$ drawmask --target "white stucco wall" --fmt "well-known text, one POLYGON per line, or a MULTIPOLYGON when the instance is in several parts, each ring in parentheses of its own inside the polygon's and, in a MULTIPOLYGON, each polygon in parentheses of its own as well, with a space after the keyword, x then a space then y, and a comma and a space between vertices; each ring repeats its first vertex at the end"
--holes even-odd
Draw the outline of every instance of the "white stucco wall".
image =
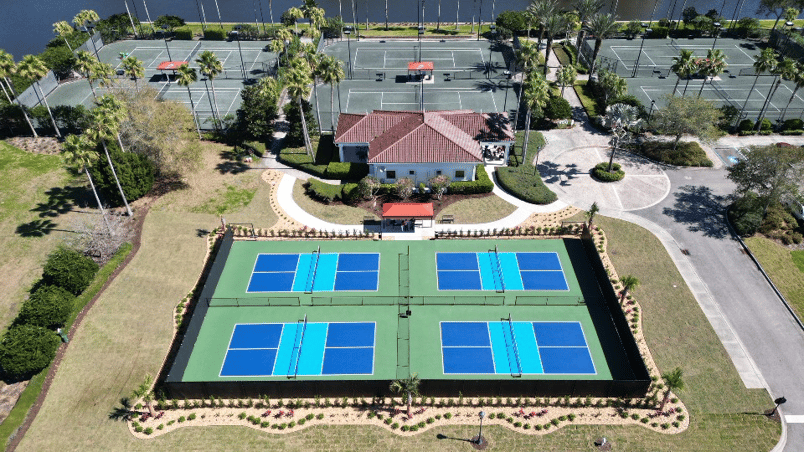
POLYGON ((475 179, 475 168, 478 162, 459 162, 457 163, 383 163, 369 164, 369 174, 377 178, 383 183, 393 183, 400 178, 407 177, 413 180, 416 185, 420 183, 428 184, 429 179, 437 175, 438 170, 445 175, 449 176, 453 181, 471 181, 475 179), (388 176, 388 171, 395 171, 395 178, 391 180, 388 176), (456 176, 455 171, 463 171, 465 175, 461 178, 456 176), (414 174, 410 174, 411 170, 414 174))

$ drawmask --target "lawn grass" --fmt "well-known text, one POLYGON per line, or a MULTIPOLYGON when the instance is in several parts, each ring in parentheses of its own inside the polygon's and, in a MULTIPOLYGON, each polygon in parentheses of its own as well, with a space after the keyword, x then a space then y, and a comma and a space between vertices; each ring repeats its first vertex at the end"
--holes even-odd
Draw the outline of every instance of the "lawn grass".
MULTIPOLYGON (((524 201, 535 204, 549 204, 557 199, 557 195, 545 186, 537 170, 532 163, 538 151, 544 146, 545 142, 543 135, 539 132, 531 131, 525 158, 522 164, 522 155, 512 155, 509 159, 511 166, 498 168, 496 172, 499 185, 512 195, 524 201)), ((524 144, 524 131, 516 132, 516 149, 522 149, 524 144)))
POLYGON ((577 80, 574 86, 576 93, 587 112, 587 115, 591 118, 602 114, 597 103, 592 95, 591 90, 587 85, 588 81, 586 80, 577 80))
MULTIPOLYGON (((291 434, 275 434, 242 427, 189 427, 149 440, 135 440, 123 423, 107 419, 120 397, 128 395, 147 373, 156 374, 171 340, 173 307, 197 281, 207 240, 195 234, 195 225, 215 219, 203 214, 178 215, 156 210, 146 218, 141 251, 100 299, 75 336, 37 419, 18 449, 24 451, 71 449, 94 450, 259 450, 307 451, 313 450, 466 451, 464 441, 437 440, 437 433, 453 438, 467 438, 476 433, 476 425, 446 427, 409 437, 400 437, 376 427, 344 426, 317 426, 291 434)), ((659 241, 646 230, 631 224, 598 216, 598 223, 608 230, 609 248, 619 272, 636 275, 642 283, 634 293, 643 305, 646 337, 662 372, 681 365, 685 372, 686 389, 679 394, 690 410, 692 426, 679 435, 665 435, 635 426, 568 426, 546 435, 530 436, 492 425, 483 432, 501 450, 542 450, 549 451, 592 450, 592 440, 605 435, 619 450, 640 451, 769 451, 780 437, 780 426, 757 414, 772 404, 766 390, 746 390, 718 340, 659 241)))
POLYGON ((743 240, 768 274, 771 279, 800 318, 804 318, 804 271, 801 266, 804 262, 804 251, 791 251, 778 243, 767 238, 758 235, 743 240))
MULTIPOLYGON (((304 181, 296 180, 293 189, 293 199, 303 210, 317 218, 331 223, 347 225, 357 225, 362 224, 364 216, 374 216, 362 208, 339 204, 326 204, 313 199, 307 195, 303 186, 304 181)), ((375 215, 373 219, 379 219, 375 215)))
POLYGON ((32 285, 41 275, 42 266, 48 254, 66 237, 70 235, 75 222, 87 215, 77 212, 90 201, 94 205, 84 177, 73 177, 64 167, 58 155, 33 154, 0 141, 0 170, 3 176, 0 180, 0 250, 0 272, 3 276, 0 280, 0 331, 4 330, 16 316, 24 298, 32 285))
MULTIPOLYGON (((518 208, 497 196, 493 194, 485 197, 465 199, 452 204, 443 209, 436 218, 436 222, 440 222, 443 215, 453 215, 455 224, 464 224, 485 223, 499 220, 506 217, 515 211, 518 208)), ((437 199, 432 202, 438 203, 437 199)))

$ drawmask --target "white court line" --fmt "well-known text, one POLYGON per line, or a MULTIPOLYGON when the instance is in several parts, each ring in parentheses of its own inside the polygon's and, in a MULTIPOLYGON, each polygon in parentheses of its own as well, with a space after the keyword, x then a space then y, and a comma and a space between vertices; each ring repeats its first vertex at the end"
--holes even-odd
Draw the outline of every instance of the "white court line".
POLYGON ((460 93, 460 90, 458 93, 458 97, 460 108, 458 109, 463 109, 462 101, 460 93))
POLYGON ((494 106, 494 110, 495 112, 499 111, 497 107, 496 100, 494 96, 493 92, 489 91, 489 93, 492 99, 494 106))
POLYGON ((804 423, 804 415, 785 415, 785 421, 788 423, 792 423, 799 424, 804 423))
POLYGON ((451 56, 453 63, 453 67, 455 67, 456 66, 455 59, 454 51, 451 51, 451 56))
MULTIPOLYGON (((450 59, 454 60, 454 58, 429 57, 423 56, 422 59, 426 61, 446 60, 450 60, 450 59)), ((389 57, 386 59, 390 60, 394 60, 411 61, 410 57, 404 58, 399 58, 389 57)))
POLYGON ((237 89, 237 91, 234 96, 231 103, 227 110, 225 115, 224 116, 229 114, 235 102, 238 98, 238 96, 241 90, 239 89, 237 89))
POLYGON ((383 69, 387 68, 386 67, 386 61, 387 53, 385 52, 383 52, 383 69))
POLYGON ((756 60, 738 45, 736 43, 734 46, 750 59, 753 62, 757 61, 756 60))
POLYGON ((650 56, 647 52, 643 51, 640 52, 643 53, 644 53, 646 57, 650 60, 651 64, 655 66, 656 64, 655 62, 650 56))
POLYGON ((163 60, 161 57, 164 52, 165 54, 164 50, 162 50, 147 67, 150 69, 156 69, 158 66, 157 61, 163 60))

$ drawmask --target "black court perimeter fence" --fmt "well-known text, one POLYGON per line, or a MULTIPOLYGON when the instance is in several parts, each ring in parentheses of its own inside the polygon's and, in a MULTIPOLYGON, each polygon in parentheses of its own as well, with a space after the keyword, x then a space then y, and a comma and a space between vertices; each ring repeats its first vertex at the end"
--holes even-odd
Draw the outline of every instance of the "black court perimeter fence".
MULTIPOLYGON (((603 56, 598 56, 598 63, 596 66, 597 71, 604 69, 623 75, 618 73, 618 69, 622 72, 626 71, 626 68, 619 69, 619 60, 603 56)), ((590 41, 585 39, 581 47, 579 54, 579 59, 587 68, 591 68, 592 57, 595 52, 589 43, 590 41)))
POLYGON ((304 301, 298 297, 259 297, 237 298, 206 298, 207 306, 212 307, 252 307, 256 306, 267 307, 298 306, 394 306, 398 305, 407 306, 459 306, 463 305, 480 306, 503 306, 507 305, 522 306, 576 306, 586 304, 582 296, 551 296, 547 297, 529 296, 517 296, 506 303, 506 296, 352 296, 314 297, 304 301))

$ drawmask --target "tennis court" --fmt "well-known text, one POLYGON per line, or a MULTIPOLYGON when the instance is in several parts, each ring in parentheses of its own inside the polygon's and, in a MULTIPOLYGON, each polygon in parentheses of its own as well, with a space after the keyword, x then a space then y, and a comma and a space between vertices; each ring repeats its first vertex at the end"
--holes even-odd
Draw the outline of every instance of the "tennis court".
POLYGON ((375 323, 365 322, 320 322, 308 323, 306 318, 300 323, 235 324, 220 374, 223 377, 264 376, 301 376, 369 375, 373 374, 375 335, 376 327, 375 323))
POLYGON ((561 374, 588 375, 596 373, 594 363, 590 353, 582 326, 579 322, 533 322, 513 321, 509 320, 494 322, 441 322, 441 339, 444 374, 510 374, 516 376, 527 374, 561 374))
MULTIPOLYGON (((240 92, 248 81, 267 76, 273 72, 276 65, 276 54, 266 51, 267 42, 251 41, 236 42, 216 41, 174 41, 154 40, 129 40, 110 43, 99 50, 98 56, 102 62, 111 64, 116 74, 113 84, 114 89, 126 88, 132 91, 147 86, 155 89, 157 98, 179 102, 191 108, 190 95, 195 105, 201 129, 212 129, 213 111, 218 111, 221 117, 235 113, 241 102, 240 92), (169 61, 186 63, 197 70, 198 80, 187 88, 176 83, 174 70, 158 70, 159 65, 169 61), (212 51, 222 63, 223 71, 211 82, 198 70, 199 66, 195 61, 200 53, 207 50, 212 51), (137 85, 123 75, 122 59, 129 55, 141 60, 145 69, 144 77, 136 81, 137 85), (216 90, 213 95, 212 82, 216 90)), ((62 84, 47 97, 50 105, 83 105, 88 108, 94 107, 94 97, 86 78, 76 81, 62 84)), ((108 87, 102 87, 95 83, 95 92, 100 96, 110 91, 108 87)))
MULTIPOLYGON (((635 375, 622 344, 622 334, 612 321, 579 240, 506 240, 495 242, 478 240, 427 241, 423 242, 367 241, 235 241, 224 252, 219 270, 213 269, 166 382, 177 385, 267 382, 278 385, 322 383, 314 386, 292 386, 321 393, 342 384, 371 386, 373 391, 386 391, 389 381, 416 373, 426 384, 484 381, 483 385, 530 381, 530 385, 584 381, 584 385, 609 384, 613 380, 633 380, 635 375), (510 286, 503 292, 484 288, 479 262, 499 258, 502 277, 510 286), (476 286, 445 291, 443 285, 456 277, 438 272, 464 272, 473 260, 476 286), (553 273, 548 285, 529 286, 528 272, 553 273), (511 289, 518 279, 522 288, 511 289)), ((270 393, 275 386, 259 386, 261 394, 270 393)), ((516 392, 531 390, 511 385, 516 392)))
POLYGON ((355 291, 376 291, 378 286, 380 255, 376 253, 324 253, 317 252, 300 254, 261 254, 257 256, 251 278, 246 293, 265 292, 308 292, 355 291))
POLYGON ((568 291, 569 288, 557 253, 499 252, 496 249, 488 252, 472 253, 436 253, 437 275, 439 290, 493 290, 502 292, 508 290, 537 290, 568 291))
MULTIPOLYGON (((756 121, 762 109, 766 108, 766 117, 771 120, 799 118, 804 114, 804 94, 794 94, 795 83, 783 79, 769 100, 777 76, 768 73, 757 74, 752 65, 763 48, 753 42, 727 38, 697 38, 693 39, 655 39, 635 40, 612 39, 604 40, 599 54, 600 66, 614 71, 628 82, 629 93, 636 96, 648 109, 654 101, 654 107, 661 109, 665 104, 663 96, 672 93, 675 87, 675 96, 698 96, 713 101, 717 106, 730 105, 744 112, 743 117, 756 121), (679 56, 680 50, 691 50, 695 58, 706 58, 708 49, 720 49, 726 56, 727 68, 721 75, 706 80, 697 76, 690 79, 683 79, 676 85, 677 77, 670 69, 674 58, 679 56)), ((586 41, 585 52, 589 56, 595 41, 586 41)))
POLYGON ((316 88, 321 123, 324 129, 332 129, 339 113, 366 113, 376 110, 457 110, 464 109, 480 112, 514 111, 517 96, 506 72, 514 55, 510 47, 485 41, 437 42, 398 41, 394 42, 341 41, 326 47, 323 52, 343 60, 346 77, 333 93, 330 86, 322 84, 316 88), (433 62, 433 70, 427 72, 427 79, 423 80, 414 72, 408 72, 408 63, 416 61, 433 62))

